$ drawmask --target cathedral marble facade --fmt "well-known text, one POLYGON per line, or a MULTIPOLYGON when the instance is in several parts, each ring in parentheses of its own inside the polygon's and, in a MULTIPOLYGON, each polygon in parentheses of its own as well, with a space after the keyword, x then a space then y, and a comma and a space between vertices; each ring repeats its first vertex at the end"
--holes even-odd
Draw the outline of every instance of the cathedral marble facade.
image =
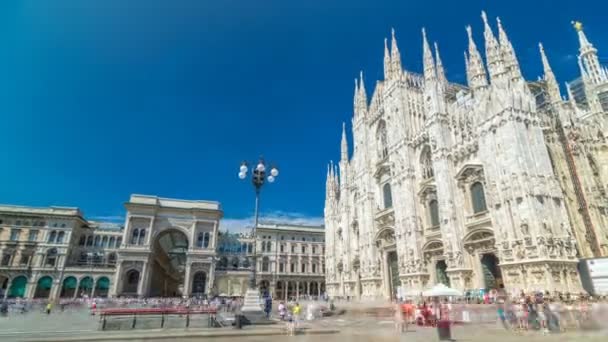
POLYGON ((368 102, 363 76, 356 80, 352 124, 353 152, 350 156, 346 130, 343 126, 340 163, 328 167, 325 204, 327 291, 332 297, 388 298, 396 294, 398 286, 415 292, 441 282, 460 289, 502 288, 511 293, 540 290, 578 292, 582 290, 576 266, 581 258, 608 256, 608 145, 606 140, 608 121, 608 70, 599 63, 596 50, 588 40, 579 22, 575 26, 579 40, 579 63, 585 101, 576 101, 568 86, 568 98, 563 97, 541 44, 539 61, 544 67, 544 78, 533 82, 526 81, 521 72, 515 50, 501 22, 497 19, 497 35, 483 12, 485 62, 473 38, 471 27, 467 27, 469 43, 465 58, 467 85, 451 83, 446 77, 437 45, 432 49, 423 30, 423 75, 403 70, 394 31, 390 45, 385 40, 384 59, 384 80, 378 81, 368 102))

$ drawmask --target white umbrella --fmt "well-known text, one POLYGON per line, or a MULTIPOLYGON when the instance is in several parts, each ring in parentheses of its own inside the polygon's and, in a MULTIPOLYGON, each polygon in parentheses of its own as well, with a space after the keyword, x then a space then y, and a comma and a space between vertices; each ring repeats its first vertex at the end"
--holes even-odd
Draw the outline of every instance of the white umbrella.
POLYGON ((462 296, 463 294, 462 292, 456 289, 450 288, 445 285, 441 283, 439 283, 432 288, 423 292, 423 296, 428 297, 450 296, 462 296))

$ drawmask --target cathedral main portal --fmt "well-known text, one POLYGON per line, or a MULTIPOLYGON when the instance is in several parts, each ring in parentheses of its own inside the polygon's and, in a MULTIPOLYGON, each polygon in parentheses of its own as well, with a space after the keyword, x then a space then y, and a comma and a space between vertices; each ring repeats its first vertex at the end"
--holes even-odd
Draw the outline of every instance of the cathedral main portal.
POLYGON ((152 297, 169 297, 182 296, 184 289, 185 271, 188 246, 188 240, 185 234, 178 230, 174 229, 169 229, 159 234, 154 241, 152 252, 152 259, 151 280, 149 294, 152 297))

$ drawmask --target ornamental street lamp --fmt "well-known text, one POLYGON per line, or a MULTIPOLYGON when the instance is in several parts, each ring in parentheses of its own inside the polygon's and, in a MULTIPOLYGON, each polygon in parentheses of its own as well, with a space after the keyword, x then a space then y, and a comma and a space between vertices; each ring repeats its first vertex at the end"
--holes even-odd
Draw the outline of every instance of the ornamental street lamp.
MULTIPOLYGON (((256 230, 258 225, 259 211, 259 200, 261 188, 262 188, 266 181, 270 183, 274 182, 279 173, 278 169, 274 166, 271 166, 268 176, 266 178, 267 166, 263 159, 261 157, 252 171, 251 179, 255 190, 255 203, 254 224, 252 230, 252 236, 254 241, 253 246, 253 256, 252 275, 250 283, 250 289, 256 289, 256 274, 257 256, 256 247, 257 243, 256 234, 256 230)), ((243 162, 240 167, 238 176, 242 180, 247 178, 248 169, 247 162, 243 162)))

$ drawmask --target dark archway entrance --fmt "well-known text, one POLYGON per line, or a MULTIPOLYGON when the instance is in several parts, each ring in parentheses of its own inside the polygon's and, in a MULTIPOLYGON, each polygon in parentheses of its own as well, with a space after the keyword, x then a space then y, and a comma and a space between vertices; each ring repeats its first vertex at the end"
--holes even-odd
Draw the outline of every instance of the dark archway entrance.
POLYGON ((18 276, 12 280, 10 287, 8 291, 8 297, 11 298, 23 298, 25 295, 27 283, 27 278, 24 276, 18 276))
POLYGON ((189 245, 187 236, 179 230, 174 229, 170 229, 160 233, 156 238, 153 245, 152 254, 153 259, 151 273, 149 296, 154 297, 174 297, 182 295, 184 286, 186 261, 187 257, 186 254, 189 245))
POLYGON ((77 280, 75 277, 71 276, 64 279, 60 296, 62 298, 71 298, 75 296, 77 285, 77 280))
POLYGON ((498 265, 499 263, 498 259, 492 252, 487 254, 483 254, 481 261, 484 283, 485 287, 491 289, 498 289, 503 287, 502 275, 500 269, 498 265))
POLYGON ((449 287, 450 285, 450 280, 447 274, 447 265, 445 261, 446 260, 438 260, 436 264, 436 271, 437 283, 441 283, 449 287))
POLYGON ((192 295, 195 296, 201 296, 205 294, 206 290, 206 273, 201 271, 198 272, 193 275, 192 286, 192 295))
POLYGON ((51 291, 53 283, 53 279, 49 276, 44 276, 39 279, 37 283, 37 286, 35 291, 34 298, 49 298, 51 291))
POLYGON ((83 278, 80 281, 78 289, 78 294, 76 294, 80 297, 87 296, 91 296, 94 283, 92 278, 87 276, 83 278))
POLYGON ((136 270, 131 270, 126 273, 126 277, 123 281, 123 286, 122 293, 125 295, 137 295, 138 285, 139 284, 140 272, 136 270))
POLYGON ((96 281, 95 285, 95 289, 94 294, 95 292, 95 297, 100 297, 104 298, 108 296, 109 289, 110 283, 109 278, 105 277, 101 277, 96 281))

